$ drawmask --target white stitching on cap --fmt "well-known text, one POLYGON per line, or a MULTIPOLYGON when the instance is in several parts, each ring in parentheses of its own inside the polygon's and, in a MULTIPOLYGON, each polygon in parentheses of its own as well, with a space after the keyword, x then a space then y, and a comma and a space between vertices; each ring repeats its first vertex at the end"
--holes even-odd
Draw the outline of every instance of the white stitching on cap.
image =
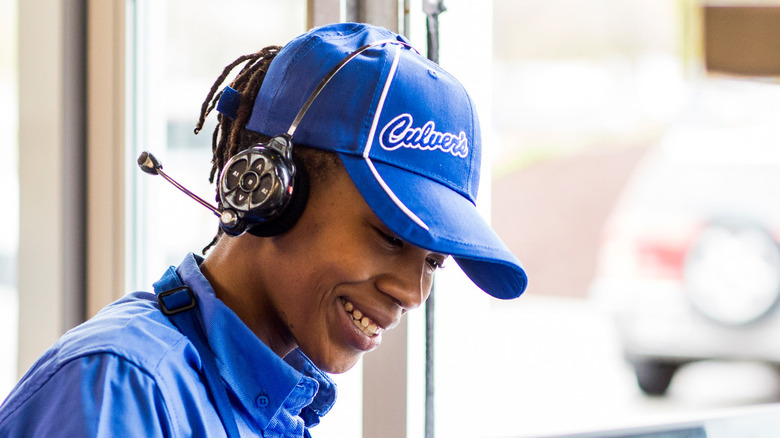
POLYGON ((458 135, 447 132, 439 132, 435 130, 435 122, 431 120, 427 121, 422 127, 413 127, 414 121, 411 114, 404 113, 397 116, 385 125, 379 136, 379 143, 382 148, 389 151, 394 151, 401 147, 429 151, 439 150, 451 154, 455 157, 466 158, 469 152, 467 136, 462 130, 458 135))
POLYGON ((412 220, 426 231, 430 228, 413 212, 400 200, 386 183, 378 172, 370 158, 369 155, 382 109, 391 84, 397 69, 400 58, 400 53, 401 47, 396 47, 396 51, 394 57, 393 62, 380 97, 371 127, 369 133, 367 142, 362 155, 372 172, 376 180, 387 194, 400 209, 412 220))

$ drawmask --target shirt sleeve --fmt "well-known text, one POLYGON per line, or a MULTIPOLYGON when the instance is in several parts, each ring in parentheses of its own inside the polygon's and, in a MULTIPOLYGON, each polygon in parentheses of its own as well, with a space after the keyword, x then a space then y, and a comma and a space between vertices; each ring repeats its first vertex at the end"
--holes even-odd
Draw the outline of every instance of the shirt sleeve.
POLYGON ((69 361, 52 373, 36 372, 14 391, 3 404, 0 419, 0 436, 27 437, 166 437, 173 436, 164 400, 158 386, 149 374, 131 362, 114 354, 102 353, 82 357, 69 361))

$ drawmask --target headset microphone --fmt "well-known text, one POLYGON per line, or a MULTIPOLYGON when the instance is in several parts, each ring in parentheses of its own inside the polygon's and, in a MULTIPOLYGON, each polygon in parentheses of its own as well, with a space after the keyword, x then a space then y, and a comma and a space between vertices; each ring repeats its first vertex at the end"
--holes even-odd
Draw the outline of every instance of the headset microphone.
POLYGON ((138 156, 137 163, 141 170, 151 175, 160 175, 167 181, 199 203, 213 212, 220 220, 220 227, 225 231, 233 235, 240 234, 243 230, 238 219, 238 215, 231 209, 220 210, 196 195, 177 182, 172 178, 162 171, 162 164, 150 152, 144 151, 138 156))

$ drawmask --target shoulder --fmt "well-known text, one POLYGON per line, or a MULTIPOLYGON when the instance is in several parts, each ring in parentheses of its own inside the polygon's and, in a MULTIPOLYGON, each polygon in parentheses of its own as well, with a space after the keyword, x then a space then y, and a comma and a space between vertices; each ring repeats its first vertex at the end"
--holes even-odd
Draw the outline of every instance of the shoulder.
POLYGON ((89 416, 96 416, 107 407, 118 412, 144 412, 164 424, 171 410, 178 411, 177 407, 170 408, 165 399, 175 400, 174 405, 180 404, 181 393, 186 393, 197 402, 205 394, 198 376, 200 360, 196 351, 185 336, 180 333, 158 309, 155 296, 149 293, 133 293, 102 309, 96 316, 68 332, 49 349, 30 369, 0 408, 0 427, 18 409, 17 417, 58 416, 58 397, 68 397, 70 402, 65 405, 89 416))
POLYGON ((132 365, 155 379, 173 372, 197 371, 200 366, 197 350, 193 347, 188 338, 181 333, 159 309, 155 295, 151 293, 137 292, 126 296, 101 310, 97 315, 63 335, 33 366, 23 380, 27 380, 31 375, 40 374, 42 379, 73 360, 89 357, 111 357, 132 365))
POLYGON ((159 367, 167 356, 171 356, 172 350, 178 352, 191 346, 187 338, 174 327, 168 318, 160 312, 155 295, 144 292, 135 292, 109 305, 89 320, 66 333, 41 359, 57 362, 66 362, 74 358, 92 355, 108 354, 116 356, 152 373, 159 367))
POLYGON ((162 436, 171 430, 171 416, 161 391, 154 378, 142 369, 116 355, 95 355, 79 356, 56 366, 42 366, 34 368, 12 392, 0 408, 0 436, 28 437, 39 436, 162 436))

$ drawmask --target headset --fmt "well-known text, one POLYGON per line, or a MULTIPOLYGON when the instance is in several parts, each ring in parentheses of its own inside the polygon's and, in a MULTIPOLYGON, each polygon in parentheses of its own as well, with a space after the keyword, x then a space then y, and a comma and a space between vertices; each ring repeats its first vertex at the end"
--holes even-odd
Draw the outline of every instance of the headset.
POLYGON ((339 61, 318 84, 297 114, 287 132, 273 137, 265 142, 258 143, 230 158, 222 169, 217 187, 222 209, 215 207, 188 190, 162 171, 162 164, 148 151, 142 152, 136 161, 142 171, 152 175, 159 175, 218 216, 220 229, 228 235, 237 236, 246 231, 256 236, 267 237, 281 234, 292 228, 302 214, 308 199, 309 183, 304 167, 293 157, 293 134, 313 102, 330 80, 349 62, 363 52, 373 47, 386 44, 398 44, 417 52, 410 44, 394 39, 382 39, 363 45, 339 61))

